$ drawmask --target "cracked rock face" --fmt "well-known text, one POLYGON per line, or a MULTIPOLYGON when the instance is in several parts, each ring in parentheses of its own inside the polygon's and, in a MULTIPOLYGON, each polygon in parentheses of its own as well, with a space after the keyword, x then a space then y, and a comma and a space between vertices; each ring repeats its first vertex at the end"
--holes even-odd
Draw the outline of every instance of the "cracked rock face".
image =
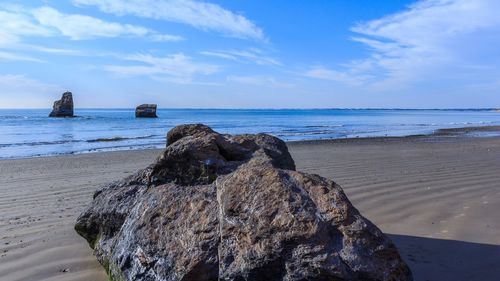
POLYGON ((49 115, 49 117, 74 117, 74 112, 73 110, 74 106, 73 102, 72 93, 70 92, 64 92, 61 99, 54 102, 53 109, 49 115))
POLYGON ((232 136, 218 134, 208 127, 200 124, 178 126, 167 134, 167 147, 152 165, 123 180, 101 187, 95 192, 92 204, 78 218, 75 228, 80 235, 87 239, 100 263, 106 268, 112 280, 167 281, 241 280, 319 280, 344 280, 389 281, 412 280, 411 272, 392 243, 376 226, 366 219, 353 207, 340 187, 332 181, 315 175, 298 172, 284 142, 266 134, 232 136))
POLYGON ((137 105, 135 112, 136 119, 137 118, 157 118, 157 114, 156 113, 157 109, 157 105, 155 104, 142 104, 138 106, 137 105))

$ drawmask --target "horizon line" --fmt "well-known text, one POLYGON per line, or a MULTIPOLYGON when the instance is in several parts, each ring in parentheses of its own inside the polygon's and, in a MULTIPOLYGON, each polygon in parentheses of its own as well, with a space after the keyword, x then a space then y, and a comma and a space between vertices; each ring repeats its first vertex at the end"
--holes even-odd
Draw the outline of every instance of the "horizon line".
MULTIPOLYGON (((462 108, 458 107, 428 108, 416 108, 394 107, 282 107, 284 108, 276 107, 249 108, 233 107, 235 108, 226 107, 228 108, 205 107, 158 107, 157 110, 491 110, 493 111, 500 110, 500 106, 498 107, 480 107, 462 108)), ((135 110, 136 107, 78 107, 73 110, 108 110, 112 109, 119 110, 135 110)), ((52 107, 13 107, 15 108, 0 107, 0 110, 52 110, 52 107)))

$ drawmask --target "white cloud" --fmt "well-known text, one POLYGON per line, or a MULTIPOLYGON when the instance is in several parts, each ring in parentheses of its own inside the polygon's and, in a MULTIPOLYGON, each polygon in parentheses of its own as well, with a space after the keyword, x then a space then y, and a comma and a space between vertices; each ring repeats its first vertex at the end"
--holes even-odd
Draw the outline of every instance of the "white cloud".
POLYGON ((81 55, 80 51, 29 44, 23 42, 23 37, 47 37, 66 36, 73 40, 91 39, 101 37, 142 37, 154 41, 169 41, 174 42, 184 40, 184 38, 180 36, 159 33, 153 30, 139 26, 106 21, 96 18, 84 15, 74 14, 64 14, 53 8, 46 6, 34 9, 30 9, 17 5, 0 5, 0 49, 4 49, 0 53, 0 60, 11 60, 22 61, 43 62, 32 55, 21 54, 18 52, 24 52, 31 51, 56 54, 73 55, 81 55))
POLYGON ((33 20, 29 15, 22 12, 16 11, 4 11, 0 10, 0 46, 11 45, 20 41, 20 37, 25 36, 51 36, 51 31, 45 27, 41 26, 35 22, 33 20))
POLYGON ((40 81, 29 78, 24 75, 4 74, 0 74, 0 94, 12 97, 21 94, 39 94, 59 92, 63 90, 60 86, 52 84, 48 84, 40 81))
POLYGON ((73 40, 79 40, 96 38, 101 37, 143 37, 153 41, 180 41, 185 39, 179 36, 159 33, 153 30, 139 26, 106 21, 96 18, 88 16, 76 14, 64 14, 50 7, 42 7, 34 9, 30 9, 14 5, 0 5, 0 49, 4 49, 0 55, 0 59, 7 60, 33 61, 40 62, 41 60, 34 58, 30 55, 19 54, 19 51, 31 51, 72 55, 81 53, 79 51, 55 48, 23 43, 23 37, 45 37, 66 36, 73 40))
POLYGON ((56 54, 75 55, 81 55, 82 53, 81 51, 72 49, 52 48, 27 44, 17 44, 16 47, 17 49, 22 50, 35 51, 39 52, 56 54))
POLYGON ((22 9, 17 6, 0 6, 0 10, 2 8, 6 9, 0 11, 0 48, 15 51, 13 52, 2 52, 3 59, 33 61, 39 61, 41 60, 29 56, 17 54, 17 52, 26 50, 51 53, 70 54, 74 54, 78 51, 56 48, 50 48, 42 46, 26 44, 22 43, 22 37, 47 37, 55 35, 54 31, 47 27, 40 25, 26 9, 22 9))
POLYGON ((230 50, 208 51, 204 51, 200 53, 207 56, 216 57, 235 61, 244 62, 250 62, 255 63, 261 65, 274 65, 276 66, 281 64, 278 60, 268 56, 266 56, 262 50, 254 48, 244 50, 230 50))
POLYGON ((53 99, 49 97, 58 97, 65 89, 58 85, 47 83, 24 76, 26 75, 10 74, 0 74, 0 106, 4 108, 24 108, 28 107, 43 108, 51 107, 53 99))
POLYGON ((178 83, 191 83, 196 75, 209 75, 219 71, 219 67, 215 65, 194 62, 191 58, 181 53, 162 57, 157 57, 147 54, 139 54, 126 56, 122 59, 129 61, 137 62, 142 64, 128 65, 111 65, 105 66, 105 70, 124 76, 146 76, 157 79, 178 83))
POLYGON ((157 34, 156 32, 144 27, 127 24, 122 24, 114 22, 109 22, 96 18, 84 15, 74 14, 64 14, 50 7, 42 7, 32 11, 32 15, 42 26, 55 29, 63 35, 69 37, 74 40, 90 39, 100 37, 111 37, 128 36, 141 37, 152 36, 154 40, 163 41, 177 41, 182 40, 182 37, 170 35, 157 34))
POLYGON ((39 62, 43 62, 43 61, 34 57, 29 56, 15 53, 13 52, 8 52, 0 51, 0 61, 24 61, 39 62))
POLYGON ((229 81, 243 84, 247 84, 257 86, 263 86, 273 88, 293 88, 294 84, 277 81, 274 77, 264 76, 241 76, 231 75, 226 78, 229 81))
POLYGON ((376 89, 399 88, 417 84, 424 84, 434 81, 454 80, 462 84, 497 77, 500 72, 498 67, 500 51, 500 18, 497 13, 500 9, 500 0, 424 0, 411 5, 404 11, 375 20, 356 25, 351 30, 357 34, 352 39, 367 46, 372 53, 369 57, 352 61, 337 68, 317 68, 307 71, 306 76, 339 81, 356 81, 372 86, 376 89))
POLYGON ((185 40, 185 38, 181 36, 176 35, 162 34, 153 34, 150 38, 154 41, 167 42, 176 42, 185 40))
POLYGON ((77 6, 95 6, 102 11, 118 15, 134 15, 140 17, 162 20, 187 24, 200 29, 220 32, 234 37, 261 40, 266 40, 262 30, 252 22, 240 14, 236 14, 215 4, 200 1, 188 0, 131 0, 127 1, 115 0, 72 0, 77 6))
POLYGON ((341 82, 352 85, 360 85, 370 77, 366 75, 363 76, 359 75, 354 75, 351 73, 339 71, 334 70, 326 68, 322 66, 314 66, 305 72, 305 76, 313 78, 334 81, 341 82))
POLYGON ((234 55, 219 51, 204 51, 200 52, 200 53, 207 56, 211 56, 220 58, 227 59, 235 61, 238 61, 238 58, 234 55))

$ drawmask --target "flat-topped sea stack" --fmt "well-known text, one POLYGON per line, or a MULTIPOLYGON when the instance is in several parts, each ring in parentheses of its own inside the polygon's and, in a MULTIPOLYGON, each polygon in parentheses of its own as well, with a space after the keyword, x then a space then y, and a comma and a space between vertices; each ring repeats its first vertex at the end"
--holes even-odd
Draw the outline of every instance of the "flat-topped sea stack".
POLYGON ((157 105, 155 104, 142 104, 138 106, 137 105, 135 112, 135 117, 138 118, 157 118, 156 109, 157 111, 157 105))
POLYGON ((388 237, 362 215, 350 202, 339 185, 328 179, 294 170, 295 165, 285 143, 279 139, 267 134, 224 136, 202 124, 175 126, 167 135, 167 147, 151 165, 122 180, 100 187, 95 193, 91 205, 77 219, 75 230, 88 241, 100 263, 106 268, 111 280, 146 281, 214 281, 218 280, 249 281, 353 280, 372 281, 413 281, 411 272, 388 237))
POLYGON ((54 102, 52 111, 49 115, 49 117, 74 117, 74 106, 73 102, 72 93, 70 92, 64 92, 61 99, 54 102))

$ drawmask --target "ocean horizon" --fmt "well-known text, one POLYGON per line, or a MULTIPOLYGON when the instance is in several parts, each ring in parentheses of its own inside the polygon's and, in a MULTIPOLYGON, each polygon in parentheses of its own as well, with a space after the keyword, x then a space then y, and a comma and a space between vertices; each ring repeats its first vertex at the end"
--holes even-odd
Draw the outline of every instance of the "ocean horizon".
POLYGON ((170 109, 160 108, 157 113, 159 118, 151 119, 135 118, 133 108, 85 109, 75 109, 76 118, 48 118, 49 109, 0 109, 0 159, 33 157, 106 151, 124 150, 165 147, 165 134, 175 126, 188 123, 204 123, 220 133, 234 134, 265 133, 276 136, 286 141, 331 139, 365 137, 402 136, 429 134, 439 129, 475 126, 500 125, 500 113, 493 109, 170 109))

